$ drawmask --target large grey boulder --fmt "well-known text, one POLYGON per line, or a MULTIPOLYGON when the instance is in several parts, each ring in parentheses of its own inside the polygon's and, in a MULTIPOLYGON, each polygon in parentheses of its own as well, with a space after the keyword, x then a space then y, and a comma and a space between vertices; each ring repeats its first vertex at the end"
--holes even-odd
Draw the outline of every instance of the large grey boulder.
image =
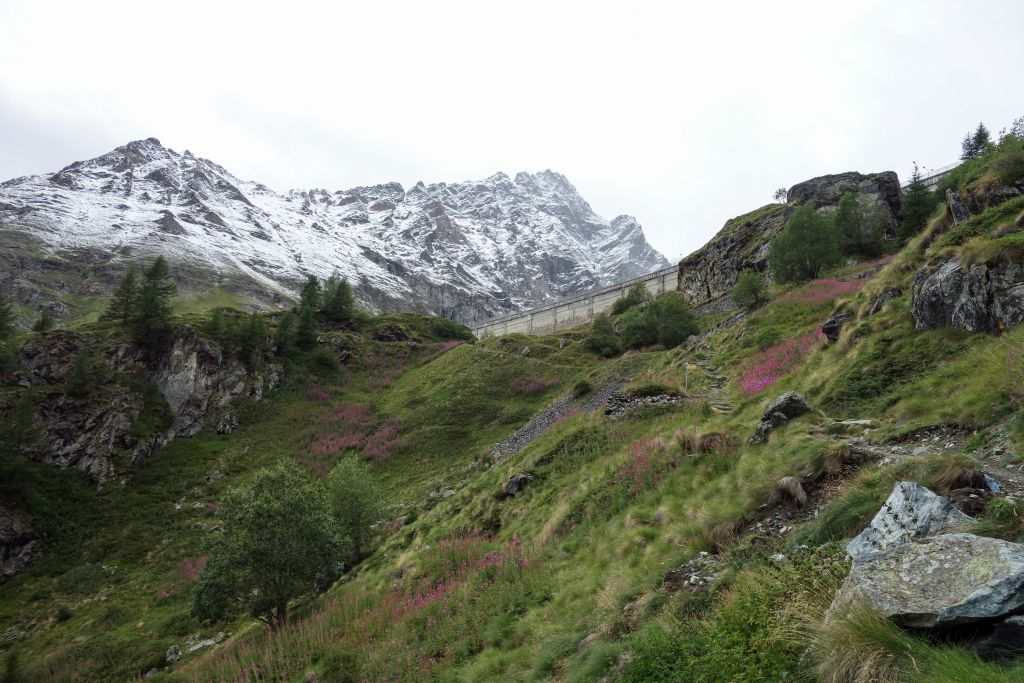
POLYGON ((859 602, 904 626, 914 628, 932 628, 992 619, 1007 615, 1024 606, 1024 546, 1010 542, 963 533, 938 535, 919 542, 904 543, 887 552, 874 555, 862 562, 855 562, 834 600, 829 612, 834 615, 859 602))
POLYGON ((913 318, 918 329, 930 329, 946 326, 956 327, 973 332, 997 333, 1024 320, 1024 263, 1002 262, 967 266, 955 258, 939 263, 925 266, 917 273, 913 284, 912 307, 913 318))
POLYGON ((949 500, 914 482, 904 481, 896 484, 891 494, 867 527, 847 545, 846 550, 856 564, 876 555, 890 550, 903 543, 940 533, 969 522, 972 518, 955 508, 949 500))
POLYGON ((950 187, 946 191, 946 197, 955 225, 958 225, 971 218, 971 213, 956 193, 950 187))
POLYGON ((794 391, 789 391, 776 398, 765 410, 762 416, 762 420, 768 420, 774 413, 780 413, 788 419, 792 419, 811 411, 811 407, 800 394, 794 391))
POLYGON ((901 194, 899 180, 895 172, 888 171, 872 174, 863 174, 855 172, 848 172, 818 177, 795 185, 788 191, 787 202, 794 203, 813 202, 817 208, 836 206, 846 193, 855 193, 865 197, 880 209, 885 219, 887 232, 891 232, 896 227, 901 210, 901 194))
POLYGON ((825 335, 829 342, 834 343, 838 341, 842 328, 846 322, 848 322, 853 316, 848 312, 840 311, 832 314, 829 317, 821 326, 821 332, 825 335))
POLYGON ((753 444, 762 444, 767 442, 770 432, 786 423, 790 420, 812 410, 811 406, 797 393, 792 390, 781 395, 770 404, 763 413, 762 418, 749 442, 753 444))

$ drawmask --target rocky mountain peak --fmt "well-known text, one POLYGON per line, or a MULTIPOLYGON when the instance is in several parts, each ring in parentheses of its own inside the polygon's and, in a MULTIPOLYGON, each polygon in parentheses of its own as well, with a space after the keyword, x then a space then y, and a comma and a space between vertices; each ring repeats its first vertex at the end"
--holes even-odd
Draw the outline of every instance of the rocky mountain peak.
MULTIPOLYGON (((213 161, 164 147, 155 137, 128 143, 94 159, 76 162, 51 175, 19 178, 0 185, 0 226, 55 257, 68 256, 64 281, 72 292, 76 286, 110 289, 127 263, 163 255, 189 272, 181 283, 184 292, 223 283, 244 298, 265 306, 293 296, 309 272, 323 278, 335 274, 349 278, 361 303, 372 310, 411 310, 441 314, 468 322, 532 306, 663 267, 667 262, 646 240, 636 219, 607 221, 597 215, 564 175, 548 170, 510 176, 500 172, 480 181, 413 185, 408 191, 396 181, 332 191, 317 187, 280 193, 260 183, 241 180, 213 161), (87 282, 83 258, 108 276, 105 282, 87 282)), ((41 272, 28 278, 19 291, 47 290, 41 272)), ((48 295, 36 293, 25 303, 37 308, 48 295)))

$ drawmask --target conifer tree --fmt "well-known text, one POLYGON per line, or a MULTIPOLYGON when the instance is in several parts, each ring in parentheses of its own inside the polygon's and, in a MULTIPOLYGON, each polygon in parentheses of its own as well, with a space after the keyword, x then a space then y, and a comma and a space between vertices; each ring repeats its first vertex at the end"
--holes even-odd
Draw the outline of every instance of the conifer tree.
POLYGON ((967 133, 961 143, 962 148, 960 160, 965 161, 975 158, 977 155, 971 134, 967 133))
POLYGON ((291 352, 295 342, 295 315, 291 311, 287 311, 281 315, 274 337, 274 345, 278 356, 286 356, 291 352))
POLYGON ((128 269, 115 290, 112 299, 103 317, 116 320, 126 325, 130 322, 134 314, 138 293, 138 286, 135 266, 131 265, 128 269))
POLYGON ((975 151, 976 156, 982 156, 991 150, 992 144, 990 133, 983 123, 979 122, 978 126, 972 137, 972 145, 975 151))
POLYGON ((258 364, 266 345, 266 327, 258 314, 254 312, 249 317, 240 330, 239 341, 239 353, 244 363, 251 368, 258 364))
POLYGON ((300 308, 309 308, 314 312, 320 309, 322 304, 322 291, 320 282, 316 276, 311 274, 307 276, 307 281, 303 286, 300 292, 300 299, 299 304, 300 308))
POLYGON ((33 332, 42 333, 49 331, 53 326, 53 316, 48 308, 44 308, 32 327, 33 332))
POLYGON ((922 179, 918 165, 914 162, 914 169, 909 183, 904 192, 901 211, 901 221, 898 231, 898 235, 901 241, 906 241, 915 235, 923 228, 936 205, 935 194, 926 187, 922 179))
POLYGON ((313 309, 308 307, 300 307, 295 335, 295 345, 304 350, 309 350, 313 348, 315 344, 317 336, 317 328, 313 309))
POLYGON ((148 350, 152 351, 158 348, 167 341, 173 328, 171 317, 171 301, 176 292, 176 287, 170 278, 169 266, 161 255, 155 259, 151 266, 144 271, 142 284, 139 290, 135 313, 132 317, 132 333, 138 343, 148 350))
POLYGON ((224 343, 227 333, 227 329, 222 308, 218 307, 213 310, 209 321, 207 325, 207 331, 211 338, 222 344, 224 343))
POLYGON ((345 279, 338 280, 332 276, 324 288, 324 300, 323 313, 327 319, 336 322, 350 322, 353 316, 354 304, 354 297, 351 287, 345 279))

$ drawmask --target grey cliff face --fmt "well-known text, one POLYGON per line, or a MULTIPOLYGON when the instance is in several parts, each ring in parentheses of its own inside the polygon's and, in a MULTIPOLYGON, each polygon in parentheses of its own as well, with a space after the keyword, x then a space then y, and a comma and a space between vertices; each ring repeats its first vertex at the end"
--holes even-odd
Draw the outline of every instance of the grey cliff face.
POLYGON ((932 329, 945 326, 955 327, 974 332, 996 333, 1024 321, 1024 263, 1000 262, 989 264, 964 265, 957 257, 923 267, 915 277, 912 296, 912 311, 917 329, 932 329))

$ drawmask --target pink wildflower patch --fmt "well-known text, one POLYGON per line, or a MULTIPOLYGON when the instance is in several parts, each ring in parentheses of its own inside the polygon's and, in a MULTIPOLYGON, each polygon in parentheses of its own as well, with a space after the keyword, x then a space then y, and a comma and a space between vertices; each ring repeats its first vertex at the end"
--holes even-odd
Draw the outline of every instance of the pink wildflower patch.
POLYGON ((328 402, 334 395, 334 390, 328 387, 311 383, 307 383, 303 388, 306 399, 313 402, 328 402))
POLYGON ((425 364, 430 362, 447 352, 465 343, 463 340, 450 340, 436 346, 424 350, 419 357, 419 363, 425 364))
POLYGON ((785 375, 795 370, 798 366, 824 338, 820 328, 813 332, 793 338, 758 353, 744 370, 738 383, 741 391, 752 395, 762 391, 785 375))
POLYGON ((363 454, 376 462, 380 462, 390 459, 405 443, 397 437, 400 427, 399 423, 395 420, 389 420, 368 436, 363 447, 363 454))
POLYGON ((779 298, 778 300, 803 303, 821 304, 831 301, 837 297, 859 291, 865 284, 865 280, 846 281, 831 279, 814 280, 779 298))
POLYGON ((542 378, 534 377, 518 380, 512 384, 512 388, 513 392, 520 395, 527 395, 527 396, 539 394, 558 385, 558 380, 546 380, 542 378))

